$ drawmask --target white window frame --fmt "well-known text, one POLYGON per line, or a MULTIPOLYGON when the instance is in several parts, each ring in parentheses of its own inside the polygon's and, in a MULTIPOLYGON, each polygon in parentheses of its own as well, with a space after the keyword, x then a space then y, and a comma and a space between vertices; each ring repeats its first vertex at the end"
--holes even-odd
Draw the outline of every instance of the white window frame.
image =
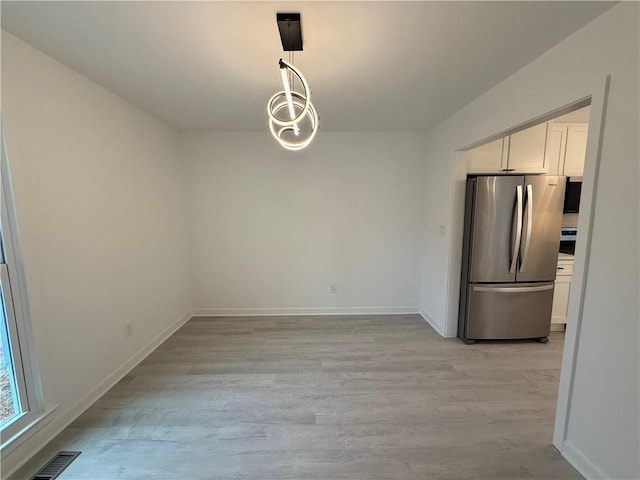
POLYGON ((45 413, 43 395, 32 331, 24 270, 22 259, 17 221, 13 199, 13 194, 2 125, 0 120, 1 155, 0 164, 0 203, 2 247, 4 256, 0 272, 3 284, 9 287, 4 294, 7 327, 12 349, 12 357, 20 401, 23 412, 1 430, 1 456, 5 457, 17 448, 33 433, 43 426, 42 421, 50 415, 45 413))
POLYGON ((6 426, 2 427, 2 432, 3 436, 11 436, 11 432, 17 422, 18 424, 21 417, 31 410, 24 373, 20 343, 14 311, 10 280, 9 279, 8 268, 2 257, 2 252, 0 252, 0 274, 1 280, 0 289, 3 299, 4 314, 8 339, 8 342, 3 342, 3 354, 5 357, 5 362, 13 372, 11 375, 14 379, 16 391, 12 391, 14 402, 14 409, 19 410, 13 418, 6 426), (4 348, 8 345, 9 348, 4 348))

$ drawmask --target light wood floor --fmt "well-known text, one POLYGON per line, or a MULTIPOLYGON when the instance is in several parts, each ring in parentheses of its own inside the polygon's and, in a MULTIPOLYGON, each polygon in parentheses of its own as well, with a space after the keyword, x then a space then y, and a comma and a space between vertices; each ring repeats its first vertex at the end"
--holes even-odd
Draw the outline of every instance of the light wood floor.
POLYGON ((83 452, 59 480, 156 479, 176 480, 207 479, 567 479, 582 478, 551 445, 554 412, 564 334, 553 333, 547 345, 532 342, 484 343, 468 346, 455 339, 442 339, 418 316, 198 318, 187 323, 67 429, 14 478, 28 478, 36 465, 58 450, 79 450, 83 452))

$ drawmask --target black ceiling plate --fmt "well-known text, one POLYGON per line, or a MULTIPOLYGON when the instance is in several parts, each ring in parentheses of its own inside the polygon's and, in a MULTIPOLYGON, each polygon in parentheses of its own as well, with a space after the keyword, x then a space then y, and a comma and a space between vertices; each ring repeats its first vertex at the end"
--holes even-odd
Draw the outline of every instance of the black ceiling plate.
POLYGON ((300 13, 277 13, 277 22, 282 43, 283 49, 285 51, 302 51, 303 47, 301 31, 300 13))

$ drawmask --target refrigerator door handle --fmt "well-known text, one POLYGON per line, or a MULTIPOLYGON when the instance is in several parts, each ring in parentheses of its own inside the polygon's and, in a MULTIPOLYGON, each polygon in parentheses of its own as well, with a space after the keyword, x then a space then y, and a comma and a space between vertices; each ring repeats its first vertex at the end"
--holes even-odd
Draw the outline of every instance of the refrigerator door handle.
POLYGON ((527 260, 530 247, 532 231, 533 215, 533 196, 532 185, 528 183, 527 187, 526 198, 527 222, 527 229, 525 238, 524 249, 521 260, 520 272, 523 272, 527 260))
POLYGON ((516 217, 512 222, 512 238, 513 236, 513 229, 515 226, 515 236, 511 254, 511 262, 509 272, 511 274, 515 273, 518 256, 518 251, 521 240, 523 213, 523 192, 522 185, 518 185, 516 188, 516 217))
POLYGON ((554 283, 549 285, 538 286, 522 287, 494 287, 474 286, 472 287, 473 291, 490 292, 499 292, 512 293, 544 291, 550 290, 554 288, 554 283))

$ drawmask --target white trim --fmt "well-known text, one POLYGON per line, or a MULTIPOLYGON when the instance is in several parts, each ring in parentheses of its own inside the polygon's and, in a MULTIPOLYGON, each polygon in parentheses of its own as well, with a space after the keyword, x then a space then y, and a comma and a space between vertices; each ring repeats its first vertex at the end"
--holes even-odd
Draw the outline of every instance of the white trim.
POLYGON ((466 151, 456 150, 453 154, 451 171, 453 186, 451 194, 451 215, 449 219, 450 244, 448 260, 448 277, 446 285, 446 297, 444 321, 443 329, 447 337, 457 337, 462 261, 463 242, 467 169, 467 158, 466 151))
POLYGON ((1 144, 0 167, 0 212, 2 228, 1 239, 3 250, 2 284, 7 332, 10 338, 11 360, 15 375, 15 380, 21 413, 3 428, 0 452, 3 462, 6 457, 53 420, 56 407, 45 411, 42 386, 37 356, 34 345, 26 283, 23 266, 19 231, 2 122, 0 118, 0 140, 1 144))
POLYGON ((33 457, 35 453, 43 448, 66 428, 70 424, 90 407, 101 397, 181 327, 191 318, 191 314, 184 314, 179 319, 168 326, 122 364, 112 373, 82 397, 74 404, 62 411, 47 425, 42 430, 40 435, 35 435, 25 441, 17 449, 2 457, 2 465, 3 475, 8 477, 33 457), (21 452, 20 458, 16 459, 16 452, 21 452))
POLYGON ((594 221, 597 192, 597 183, 607 108, 610 75, 607 75, 592 92, 591 107, 582 186, 582 194, 578 224, 578 233, 567 317, 567 326, 565 335, 556 409, 556 413, 553 436, 553 444, 563 453, 566 444, 576 367, 588 273, 592 233, 594 221))
POLYGON ((274 308, 270 307, 254 308, 198 308, 193 310, 193 317, 203 317, 210 316, 214 317, 229 316, 292 316, 315 315, 382 315, 405 314, 418 314, 418 306, 403 306, 393 307, 389 307, 286 307, 274 308))
POLYGON ((47 425, 55 418, 54 414, 59 405, 57 405, 44 413, 42 413, 31 419, 28 424, 24 426, 21 430, 16 433, 9 439, 4 442, 2 448, 2 459, 3 459, 19 448, 34 435, 44 428, 47 425))
POLYGON ((43 391, 37 356, 33 337, 33 333, 23 258, 21 248, 20 236, 14 199, 10 170, 4 137, 2 119, 0 118, 0 137, 1 144, 0 167, 0 179, 1 185, 0 206, 2 221, 6 228, 2 239, 4 243, 5 255, 4 261, 8 270, 15 324, 20 345, 19 349, 29 412, 39 416, 45 412, 43 391))
MULTIPOLYGON (((566 440, 578 347, 590 252, 590 245, 593 222, 598 170, 605 118, 608 87, 610 76, 603 76, 587 90, 586 96, 576 101, 569 100, 565 106, 538 118, 543 119, 574 106, 582 104, 591 98, 591 108, 582 189, 583 200, 581 204, 578 229, 579 230, 572 281, 560 379, 559 383, 553 440, 553 444, 561 451, 566 440)), ((459 282, 464 211, 464 190, 462 186, 466 177, 466 164, 464 156, 460 151, 454 152, 451 176, 453 184, 453 195, 450 225, 447 296, 444 331, 448 334, 452 334, 457 325, 457 306, 459 302, 459 282)))
POLYGON ((7 338, 5 343, 3 339, 3 355, 6 359, 5 362, 8 366, 9 378, 14 378, 8 382, 13 383, 10 389, 13 400, 13 407, 14 413, 8 419, 8 424, 2 426, 2 435, 11 437, 18 431, 22 429, 25 418, 34 413, 38 414, 42 411, 30 407, 29 397, 31 393, 31 385, 27 384, 22 366, 26 363, 22 354, 18 323, 14 313, 14 304, 7 264, 0 263, 0 291, 4 308, 3 314, 7 338))
POLYGON ((564 442, 562 456, 583 476, 587 479, 599 479, 610 478, 588 460, 586 456, 576 448, 570 442, 564 442))
POLYGON ((445 334, 443 326, 440 322, 436 321, 435 318, 423 309, 420 309, 419 313, 422 317, 437 333, 443 337, 447 337, 445 334))

